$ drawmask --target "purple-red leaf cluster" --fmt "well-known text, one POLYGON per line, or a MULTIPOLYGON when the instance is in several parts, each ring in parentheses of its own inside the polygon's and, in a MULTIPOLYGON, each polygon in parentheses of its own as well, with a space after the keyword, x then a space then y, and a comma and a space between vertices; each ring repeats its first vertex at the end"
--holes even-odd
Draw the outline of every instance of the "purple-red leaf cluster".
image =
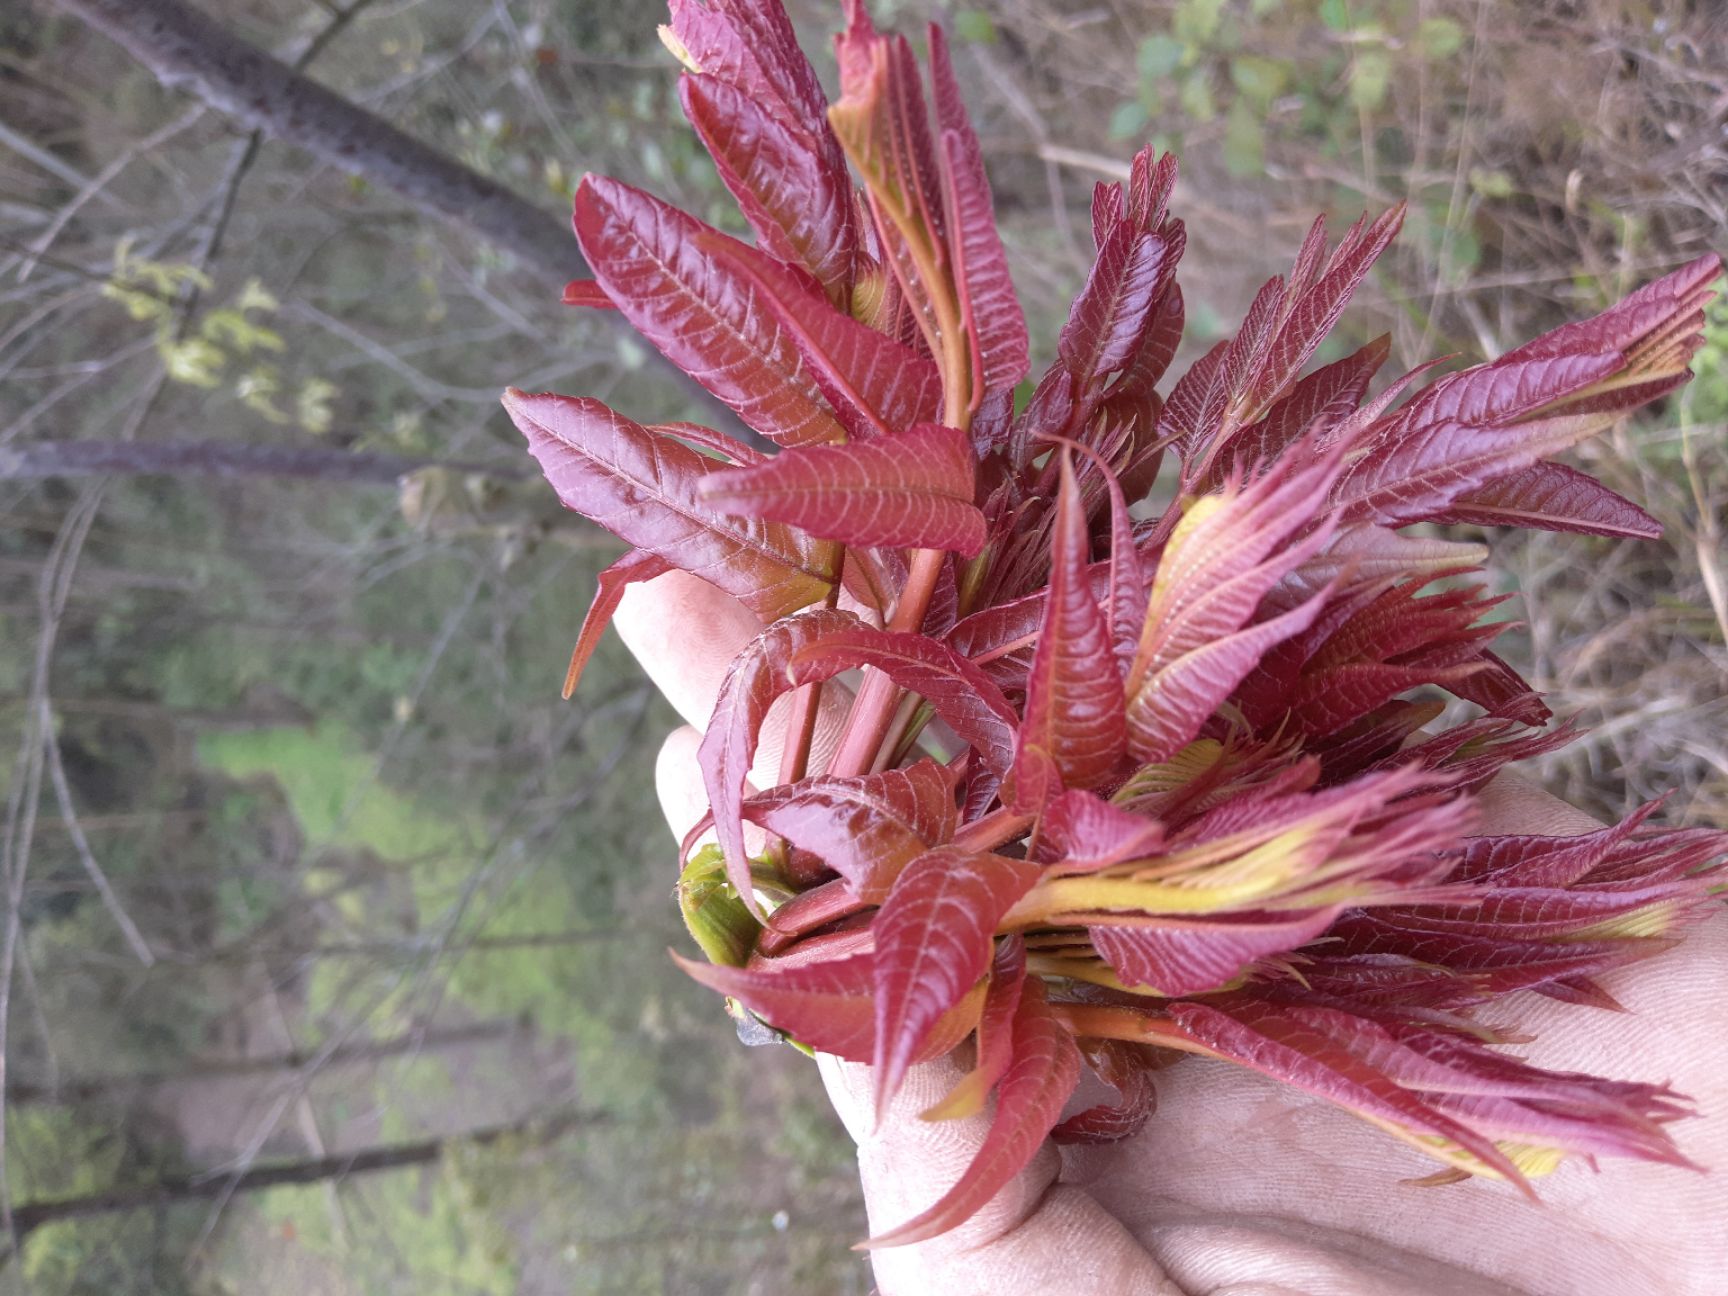
POLYGON ((1186 1053, 1230 1059, 1352 1110, 1437 1157, 1443 1178, 1487 1174, 1524 1188, 1567 1156, 1617 1154, 1681 1164, 1664 1126, 1685 1110, 1666 1087, 1539 1070, 1502 1053, 1478 1009, 1526 989, 1597 1011, 1616 1007, 1603 974, 1671 947, 1721 886, 1723 834, 1654 827, 1651 806, 1585 837, 1477 836, 1478 793, 1502 768, 1571 738, 1495 644, 1480 532, 1516 526, 1634 540, 1658 533, 1650 514, 1555 456, 1685 382, 1720 260, 1702 256, 1590 320, 1563 326, 1494 360, 1430 379, 1431 364, 1374 387, 1391 349, 1384 336, 1317 367, 1312 362, 1398 231, 1402 208, 1359 218, 1334 248, 1317 220, 1287 273, 1260 289, 1239 329, 1167 382, 1184 330, 1174 159, 1145 150, 1091 201, 1095 260, 1039 375, 948 39, 932 27, 927 75, 907 38, 876 30, 861 0, 847 0, 832 106, 777 0, 673 0, 663 40, 685 66, 679 99, 754 237, 744 243, 619 180, 587 176, 575 194, 575 233, 594 275, 563 288, 567 304, 613 310, 776 449, 767 455, 693 423, 644 427, 592 400, 509 391, 504 403, 562 501, 625 541, 578 633, 571 686, 628 585, 680 569, 737 598, 764 622, 724 679, 698 755, 723 868, 697 860, 708 903, 730 907, 723 965, 680 964, 786 1037, 873 1066, 884 1110, 911 1065, 971 1041, 971 1068, 927 1120, 994 1112, 977 1157, 945 1196, 871 1244, 911 1244, 964 1222, 1026 1165, 1043 1141, 1128 1138, 1154 1116, 1158 1072, 1186 1053), (812 738, 825 695, 846 717, 827 769, 812 738), (1085 1067, 1117 1096, 1061 1119, 1085 1067), (784 727, 778 778, 753 770, 769 724, 784 727), (1445 694, 1480 713, 1447 724, 1445 694))

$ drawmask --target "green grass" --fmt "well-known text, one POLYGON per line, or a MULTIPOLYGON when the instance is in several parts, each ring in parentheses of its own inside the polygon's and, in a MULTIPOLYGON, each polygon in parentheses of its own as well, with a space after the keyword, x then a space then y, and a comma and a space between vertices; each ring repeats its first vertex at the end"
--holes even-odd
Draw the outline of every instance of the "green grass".
POLYGON ((432 857, 471 849, 481 836, 473 816, 465 810, 434 809, 378 781, 376 756, 363 750, 355 736, 339 723, 325 722, 313 729, 277 728, 203 735, 198 742, 198 756, 208 767, 240 780, 268 774, 282 786, 310 846, 321 848, 369 849, 388 859, 432 857))

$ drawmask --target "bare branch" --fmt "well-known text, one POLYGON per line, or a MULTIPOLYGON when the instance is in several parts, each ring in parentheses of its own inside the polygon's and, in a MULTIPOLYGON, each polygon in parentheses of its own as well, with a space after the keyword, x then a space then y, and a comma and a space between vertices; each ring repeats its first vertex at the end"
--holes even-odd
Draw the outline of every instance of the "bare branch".
POLYGON ((573 1130, 611 1123, 604 1113, 571 1112, 549 1118, 538 1118, 475 1130, 461 1135, 359 1149, 352 1152, 252 1168, 236 1176, 167 1176, 150 1185, 112 1189, 79 1197, 20 1205, 15 1212, 16 1232, 21 1240, 45 1224, 147 1208, 158 1208, 180 1202, 220 1197, 285 1185, 313 1184, 354 1175, 433 1164, 448 1151, 463 1146, 475 1147, 517 1137, 531 1137, 547 1143, 573 1130))
POLYGON ((388 187, 419 207, 442 215, 550 276, 568 278, 584 274, 584 265, 566 224, 500 184, 414 138, 237 37, 199 11, 176 0, 54 0, 60 6, 110 37, 153 71, 164 84, 183 89, 245 125, 299 146, 339 169, 388 187))
POLYGON ((147 967, 155 963, 155 957, 139 929, 120 902, 93 852, 80 824, 73 801, 48 701, 43 699, 42 726, 48 772, 68 835, 104 905, 140 962, 147 967))
POLYGON ((522 1028, 516 1021, 501 1020, 437 1029, 419 1029, 382 1039, 345 1044, 329 1051, 292 1050, 269 1056, 207 1060, 180 1071, 78 1077, 51 1084, 13 1084, 8 1097, 15 1104, 61 1105, 95 1101, 129 1102, 146 1091, 179 1084, 303 1071, 319 1062, 326 1067, 381 1061, 397 1057, 429 1055, 447 1049, 507 1039, 522 1028))
POLYGON ((431 467, 504 479, 525 479, 534 475, 533 470, 512 464, 492 465, 303 446, 251 445, 220 441, 62 441, 0 447, 0 481, 101 475, 239 478, 262 477, 305 478, 326 481, 390 484, 409 473, 431 467))

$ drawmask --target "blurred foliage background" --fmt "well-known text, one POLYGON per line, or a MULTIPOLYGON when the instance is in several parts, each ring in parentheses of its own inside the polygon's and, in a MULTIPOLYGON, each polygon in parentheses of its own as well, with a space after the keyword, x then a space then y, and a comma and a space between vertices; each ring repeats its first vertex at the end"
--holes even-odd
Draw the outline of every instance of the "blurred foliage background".
MULTIPOLYGON (((672 716, 609 640, 572 705, 555 691, 595 573, 619 551, 536 485, 496 400, 503 384, 599 395, 646 421, 704 417, 703 408, 607 319, 561 308, 555 283, 510 252, 159 85, 126 51, 42 0, 0 10, 0 660, 5 924, 0 954, 6 1212, 0 1293, 864 1293, 852 1155, 808 1064, 789 1050, 742 1050, 711 997, 675 974, 672 850, 652 800, 652 755, 672 716), (60 463, 66 444, 125 446, 118 458, 60 463), (191 461, 151 461, 152 447, 201 444, 191 461), (218 445, 252 457, 218 475, 218 445)), ((1712 0, 876 0, 879 21, 950 26, 983 137, 1018 284, 1046 353, 1088 262, 1088 194, 1150 139, 1181 154, 1191 354, 1226 333, 1261 280, 1286 268, 1308 220, 1410 202, 1406 234, 1348 315, 1339 346, 1391 331, 1395 362, 1494 355, 1712 247, 1728 225, 1728 15, 1712 0)), ((1728 312, 1718 305, 1696 383, 1666 409, 1579 452, 1592 471, 1663 519, 1661 543, 1497 536, 1495 580, 1517 594, 1504 652, 1590 731, 1534 772, 1554 790, 1605 816, 1671 788, 1670 822, 1728 822, 1728 584, 1722 534, 1728 490, 1728 312)), ((558 215, 584 170, 618 174, 733 230, 742 226, 676 109, 676 66, 655 41, 656 8, 569 0, 224 0, 209 11, 238 36, 307 62, 308 75, 558 215)), ((825 78, 838 5, 789 5, 825 78)))

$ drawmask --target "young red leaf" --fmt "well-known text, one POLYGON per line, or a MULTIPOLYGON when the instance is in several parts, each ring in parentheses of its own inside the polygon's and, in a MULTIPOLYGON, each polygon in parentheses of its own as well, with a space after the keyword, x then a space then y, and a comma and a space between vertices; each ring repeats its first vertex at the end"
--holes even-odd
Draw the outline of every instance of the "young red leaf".
POLYGON ((981 550, 987 537, 984 516, 973 503, 975 463, 967 434, 938 424, 921 424, 897 435, 871 441, 784 451, 760 465, 712 474, 701 483, 702 497, 717 510, 792 524, 812 535, 853 545, 949 549, 971 558, 981 550))
POLYGON ((567 283, 563 292, 562 305, 610 310, 617 309, 615 305, 596 281, 592 279, 577 279, 567 283))
MULTIPOLYGON (((697 963, 672 955, 681 968, 699 983, 735 999, 771 1025, 809 1047, 850 1061, 867 1062, 873 1056, 876 1016, 872 1000, 875 957, 869 948, 868 930, 809 941, 784 958, 755 959, 745 968, 697 963), (808 956, 814 947, 821 947, 821 957, 808 956)), ((976 1029, 985 998, 982 983, 942 1015, 929 1032, 925 1046, 912 1060, 916 1063, 944 1056, 976 1029)))
MULTIPOLYGON (((1286 716, 1307 736, 1322 737, 1336 732, 1405 691, 1422 684, 1436 684, 1466 693, 1475 675, 1495 672, 1495 660, 1484 656, 1484 645, 1504 627, 1475 623, 1501 600, 1486 597, 1480 587, 1456 588, 1418 598, 1428 579, 1420 577, 1383 591, 1352 609, 1333 609, 1324 622, 1289 640, 1288 650, 1244 688, 1238 700, 1245 713, 1264 725, 1286 716)), ((1534 698, 1492 685, 1480 695, 1530 717, 1534 698)))
POLYGON ((1380 1122, 1450 1142, 1479 1159, 1482 1164, 1529 1192, 1525 1178, 1493 1143, 1463 1123, 1434 1109, 1375 1067, 1355 1057, 1330 1036, 1245 999, 1235 999, 1223 1010, 1213 1002, 1175 1002, 1167 1008, 1174 1024, 1207 1050, 1380 1122))
POLYGON ((1291 281, 1280 320, 1255 364, 1255 376, 1242 402, 1247 410, 1265 410, 1288 389, 1337 321, 1352 294, 1401 228, 1405 208, 1401 202, 1369 224, 1364 216, 1349 231, 1322 271, 1316 259, 1324 243, 1324 222, 1316 222, 1308 250, 1312 259, 1306 268, 1300 260, 1291 281))
POLYGON ((1037 649, 1033 656, 1015 766, 1016 800, 1022 810, 1037 810, 1064 787, 1093 787, 1113 772, 1125 751, 1126 733, 1121 680, 1112 648, 1109 622, 1093 597, 1086 575, 1090 557, 1087 522, 1068 451, 1063 449, 1049 587, 1037 649))
POLYGON ((726 270, 706 248, 704 237, 726 243, 726 237, 646 193, 610 179, 589 174, 576 190, 575 227, 580 245, 604 291, 641 335, 726 404, 749 426, 785 446, 839 441, 844 433, 793 344, 758 301, 751 283, 726 270))
POLYGON ((1158 821, 1117 807, 1090 792, 1074 789, 1061 794, 1046 807, 1040 820, 1040 859, 1048 860, 1050 872, 1065 874, 1093 872, 1151 856, 1163 846, 1164 828, 1158 821))
POLYGON ((956 652, 972 661, 1003 691, 1023 690, 1032 652, 1036 644, 1047 594, 1041 590, 1015 600, 986 607, 958 621, 945 636, 945 640, 956 652))
POLYGON ((1134 534, 1134 525, 1122 485, 1118 478, 1106 468, 1100 468, 1107 489, 1110 523, 1109 590, 1106 605, 1109 631, 1118 679, 1125 679, 1132 666, 1145 620, 1149 591, 1145 567, 1134 534))
MULTIPOLYGON (((1022 689, 1044 617, 1048 590, 1043 588, 1018 598, 992 604, 958 621, 947 633, 944 640, 960 654, 976 662, 1002 689, 1022 689)), ((1088 586, 1097 601, 1111 610, 1113 639, 1126 630, 1137 643, 1144 617, 1145 589, 1138 550, 1128 562, 1116 563, 1116 554, 1127 552, 1113 523, 1113 547, 1111 560, 1090 564, 1086 571, 1088 586), (1130 606, 1134 607, 1131 628, 1117 623, 1130 606), (1139 590, 1131 605, 1128 596, 1137 584, 1139 590)), ((1127 545, 1133 546, 1131 530, 1127 545)))
POLYGON ((821 284, 831 305, 849 308, 858 239, 855 193, 842 156, 822 115, 799 125, 789 124, 762 103, 713 76, 694 76, 681 79, 679 90, 685 113, 715 162, 718 173, 756 233, 761 247, 782 261, 804 268, 821 284), (812 138, 812 129, 825 139, 812 138))
POLYGON ((955 286, 972 352, 971 409, 977 410, 986 391, 1015 386, 1029 371, 1029 342, 1023 313, 1017 298, 996 223, 980 147, 963 105, 942 29, 931 23, 929 45, 944 202, 948 218, 949 247, 955 286))
POLYGON ((1280 461, 1280 468, 1244 491, 1227 490, 1195 501, 1172 533, 1155 572, 1143 633, 1127 681, 1129 743, 1135 755, 1145 761, 1164 760, 1197 735, 1202 725, 1272 645, 1306 628, 1321 609, 1319 596, 1258 624, 1248 624, 1262 598, 1286 573, 1312 555, 1327 539, 1330 527, 1323 525, 1295 544, 1284 543, 1314 516, 1338 467, 1333 455, 1296 470, 1286 466, 1299 456, 1293 452, 1280 461))
POLYGON ((1092 1040, 1080 1044, 1089 1069, 1118 1091, 1119 1104, 1098 1104, 1066 1118, 1051 1131, 1051 1139, 1060 1144, 1108 1144, 1132 1137, 1143 1129, 1156 1108, 1156 1091, 1152 1074, 1159 1064, 1154 1051, 1142 1045, 1113 1040, 1092 1040))
POLYGON ((866 439, 892 435, 937 419, 942 403, 942 381, 935 365, 895 340, 829 305, 796 271, 731 239, 703 238, 700 246, 720 264, 752 287, 758 304, 769 312, 791 340, 813 378, 850 436, 866 439))
POLYGON ((1220 989, 1240 977, 1255 961, 1291 951, 1323 934, 1340 912, 1335 906, 1303 911, 1235 913, 1224 919, 1136 919, 1133 924, 1092 925, 1088 930, 1092 943, 1127 986, 1148 988, 1162 996, 1192 995, 1220 989))
POLYGON ((1360 433, 1360 452, 1334 489, 1334 504, 1346 520, 1375 520, 1391 526, 1441 513, 1456 500, 1590 436, 1626 412, 1683 384, 1691 376, 1686 367, 1701 338, 1702 312, 1721 262, 1709 255, 1652 284, 1595 319, 1559 329, 1490 363, 1445 377, 1360 433))
POLYGON ((1289 390, 1358 285, 1402 224, 1402 203, 1368 225, 1365 217, 1354 225, 1322 268, 1324 224, 1317 220, 1288 280, 1273 279, 1261 288, 1236 336, 1205 355, 1178 383, 1165 410, 1159 434, 1174 441, 1186 462, 1203 466, 1216 446, 1264 416, 1289 390))
POLYGON ((723 681, 698 753, 717 837, 725 853, 728 877, 754 915, 762 916, 754 895, 744 843, 741 808, 746 781, 753 763, 761 727, 774 701, 797 684, 788 678, 788 665, 799 650, 862 625, 851 613, 820 608, 770 625, 737 656, 723 681))
POLYGON ((1488 548, 1479 544, 1409 536, 1369 522, 1339 528, 1314 555, 1304 560, 1275 587, 1278 596, 1287 601, 1312 595, 1329 584, 1351 592, 1383 588, 1389 583, 1420 575, 1429 580, 1481 567, 1488 560, 1488 548))
POLYGON ((1519 727, 1509 720, 1489 717, 1468 722, 1402 749, 1396 762, 1389 758, 1370 768, 1382 768, 1397 762, 1418 762, 1424 767, 1447 775, 1460 790, 1476 791, 1508 765, 1541 756, 1567 745, 1577 737, 1574 722, 1569 720, 1548 733, 1515 732, 1519 727))
POLYGON ((508 390, 503 402, 562 502, 649 555, 698 576, 739 599, 760 616, 773 619, 823 598, 836 578, 834 546, 807 538, 781 523, 723 517, 699 498, 700 482, 725 466, 662 432, 636 424, 594 400, 508 390))
POLYGON ((870 1061, 874 1049, 873 955, 865 954, 836 961, 762 969, 729 967, 689 961, 673 953, 674 960, 694 980, 736 1000, 775 1027, 816 1050, 856 1062, 870 1061))
POLYGON ((1185 461, 1196 460, 1199 447, 1209 444, 1211 430, 1225 403, 1221 381, 1221 368, 1232 343, 1227 339, 1217 343, 1189 366, 1176 382, 1164 404, 1158 424, 1159 439, 1174 445, 1185 461))
POLYGON ((622 310, 647 338, 788 450, 771 459, 692 424, 643 429, 593 403, 509 394, 508 404, 566 502, 624 536, 634 549, 606 572, 576 648, 579 667, 626 585, 674 566, 697 572, 770 620, 845 589, 885 616, 886 632, 830 608, 773 622, 733 663, 699 754, 727 876, 699 873, 730 908, 707 942, 730 967, 692 972, 806 1042, 876 1064, 885 1099, 910 1066, 977 1033, 977 1065, 928 1117, 997 1111, 978 1158, 940 1203, 872 1244, 921 1241, 974 1213, 1024 1166, 1044 1137, 1103 1141, 1133 1132, 1152 1108, 1151 1066, 1171 1048, 1229 1058, 1339 1102, 1465 1172, 1523 1180, 1575 1152, 1680 1161, 1660 1127, 1682 1110, 1665 1088, 1536 1071, 1485 1046, 1512 1041, 1467 1014, 1513 990, 1615 1008, 1598 975, 1668 946, 1719 886, 1723 837, 1626 823, 1580 839, 1466 839, 1481 787, 1509 762, 1567 742, 1518 672, 1490 652, 1492 597, 1456 582, 1486 550, 1394 530, 1423 521, 1647 536, 1655 522, 1630 502, 1545 457, 1684 382, 1719 262, 1703 257, 1609 310, 1402 398, 1427 365, 1368 397, 1386 340, 1300 377, 1398 225, 1399 211, 1356 223, 1333 252, 1316 221, 1287 276, 1262 287, 1235 336, 1201 357, 1163 401, 1156 390, 1183 331, 1173 159, 1139 152, 1124 184, 1096 190, 1091 218, 1098 260, 1031 400, 1014 413, 1028 342, 943 33, 931 33, 934 129, 910 43, 878 34, 856 0, 838 45, 842 101, 831 110, 777 0, 675 0, 667 43, 691 70, 681 97, 758 238, 751 248, 614 181, 584 181, 575 222, 597 278, 570 285, 568 301, 622 310), (831 776, 807 777, 744 800, 759 733, 778 697, 856 666, 870 667, 831 776), (744 823, 791 847, 773 880, 798 890, 758 927, 744 823), (1057 1123, 1081 1064, 1071 1033, 1118 1099, 1057 1123), (1183 461, 1173 504, 1136 527, 1126 505, 1151 491, 1166 446, 1183 461), (1436 683, 1489 714, 1424 737, 1441 704, 1396 695, 1436 683), (895 769, 925 723, 956 758, 895 769))
POLYGON ((820 123, 828 103, 815 70, 804 55, 783 5, 762 0, 669 0, 670 24, 661 28, 661 36, 691 72, 711 75, 765 106, 783 124, 809 132, 823 144, 820 123))
POLYGON ((1715 295, 1713 285, 1722 273, 1721 257, 1709 252, 1637 290, 1596 317, 1564 325, 1505 354, 1501 360, 1516 362, 1600 350, 1605 343, 1626 353, 1628 364, 1627 382, 1634 383, 1671 375, 1684 367, 1702 342, 1703 309, 1715 295))
POLYGON ((1097 387, 1129 361, 1143 335, 1165 279, 1166 243, 1156 233, 1122 222, 1107 236, 1058 338, 1058 355, 1082 392, 1097 387))
POLYGON ((1443 378, 1363 435, 1369 449, 1355 459, 1334 490, 1334 505, 1344 521, 1374 521, 1393 526, 1441 512, 1455 499, 1572 445, 1595 432, 1600 424, 1588 418, 1555 417, 1520 421, 1534 411, 1580 393, 1624 368, 1620 355, 1611 353, 1549 358, 1479 367, 1443 378))
MULTIPOLYGON (((1163 235, 1166 247, 1160 276, 1169 280, 1152 306, 1150 317, 1136 347, 1108 391, 1102 409, 1119 412, 1126 401, 1146 410, 1146 438, 1163 450, 1156 430, 1163 403, 1152 396, 1153 389, 1162 380, 1180 345, 1186 327, 1185 304, 1180 285, 1174 280, 1174 267, 1185 247, 1185 229, 1180 221, 1167 221, 1163 235)), ((1132 499, 1141 499, 1152 484, 1150 473, 1140 487, 1129 491, 1132 499)), ((1126 490, 1132 483, 1132 463, 1122 470, 1126 490)), ((1142 452, 1137 458, 1149 462, 1149 452, 1142 452)))
POLYGON ((1661 536, 1661 524, 1642 509, 1582 472, 1558 463, 1538 462, 1455 497, 1449 507, 1423 520, 1451 525, 1504 526, 1654 540, 1661 536))
MULTIPOLYGON (((1089 397, 1113 373, 1105 404, 1120 413, 1123 403, 1143 403, 1163 375, 1180 341, 1184 316, 1181 292, 1173 277, 1187 241, 1183 223, 1166 215, 1178 167, 1170 154, 1155 158, 1150 146, 1137 153, 1131 165, 1125 204, 1119 185, 1106 213, 1108 229, 1097 226, 1098 260, 1059 337, 1058 350, 1081 395, 1083 412, 1089 397)), ((1158 408, 1150 410, 1145 433, 1154 436, 1158 408)), ((1128 486, 1129 466, 1121 469, 1128 486)))
POLYGON ((980 761, 1000 777, 1006 777, 1013 763, 1018 715, 994 684, 973 664, 943 644, 921 636, 876 630, 856 623, 800 648, 786 666, 794 685, 825 679, 855 666, 874 666, 901 687, 924 698, 956 734, 977 751, 980 761))
POLYGON ((930 1121, 962 1118, 981 1112, 991 1092, 1012 1061, 1012 1028, 1027 973, 1024 940, 1016 935, 997 940, 988 988, 976 1032, 975 1065, 940 1102, 920 1115, 930 1121))
POLYGON ((845 0, 846 29, 834 41, 841 79, 842 98, 828 109, 828 117, 846 153, 864 176, 873 201, 887 203, 903 232, 926 231, 937 245, 945 241, 946 224, 940 194, 939 172, 922 83, 910 45, 902 36, 881 34, 875 29, 862 0, 845 0))
POLYGON ((1506 834, 1477 836, 1466 839, 1456 852, 1452 879, 1526 887, 1570 886, 1601 865, 1608 853, 1638 829, 1657 808, 1659 803, 1650 803, 1636 809, 1617 824, 1579 835, 1506 834))
MULTIPOLYGON (((1631 1155, 1676 1165, 1690 1165, 1659 1126, 1687 1113, 1684 1101, 1664 1086, 1605 1080, 1573 1073, 1543 1071, 1491 1050, 1457 1030, 1441 1031, 1392 1019, 1378 1022, 1327 1006, 1285 1002, 1283 996, 1262 1006, 1242 1000, 1232 1007, 1232 1014, 1291 1039, 1319 1037, 1398 1084, 1438 1116, 1456 1119, 1476 1134, 1496 1139, 1503 1151, 1520 1150, 1522 1171, 1545 1173, 1566 1155, 1631 1155)), ((1443 1144, 1425 1149, 1467 1172, 1505 1174, 1505 1166, 1485 1167, 1472 1148, 1467 1156, 1443 1144)))
POLYGON ((1522 724, 1536 726, 1547 722, 1553 715, 1541 698, 1511 666, 1491 651, 1480 649, 1469 662, 1477 668, 1460 679, 1448 681, 1447 687, 1455 696, 1482 707, 1489 716, 1510 718, 1522 724))
POLYGON ((1390 350, 1390 335, 1383 335, 1351 355, 1319 369, 1298 381, 1261 419, 1213 445, 1202 462, 1196 463, 1190 473, 1191 489, 1199 492, 1220 487, 1234 470, 1247 470, 1257 463, 1270 463, 1300 438, 1337 423, 1357 410, 1375 373, 1379 370, 1390 350))
POLYGON ((1050 1014, 1040 981, 1027 980, 1017 1006, 1012 1035, 1012 1060, 999 1082, 994 1119, 981 1147, 962 1177, 936 1204, 904 1224, 871 1238, 865 1245, 870 1248, 907 1245, 944 1233, 974 1214, 1026 1166, 1060 1117, 1063 1107, 1079 1082, 1080 1054, 1067 1030, 1050 1014))
POLYGON ((601 635, 615 613, 625 591, 630 584, 648 581, 672 569, 670 564, 657 555, 639 550, 632 550, 603 570, 598 577, 598 590, 581 626, 562 689, 562 697, 568 699, 573 693, 587 662, 598 644, 601 635))
POLYGON ((1035 882, 1039 870, 1028 862, 945 847, 924 853, 900 874, 872 925, 875 941, 876 1035, 873 1057, 879 1120, 935 1023, 977 983, 990 965, 996 923, 1035 882))
POLYGON ((948 232, 940 172, 920 76, 910 45, 902 36, 883 36, 875 30, 861 0, 846 0, 847 30, 835 40, 843 96, 828 109, 828 120, 847 155, 864 180, 878 238, 899 289, 933 354, 943 354, 943 321, 955 296, 945 263, 948 232))
MULTIPOLYGON (((1076 472, 1080 501, 1076 511, 1089 519, 1100 487, 1107 501, 1109 556, 1103 564, 1083 564, 1082 571, 1087 588, 1097 597, 1100 568, 1108 580, 1100 601, 1119 677, 1127 674, 1131 668, 1146 616, 1148 591, 1143 560, 1122 482, 1111 465, 1119 454, 1132 459, 1131 436, 1097 438, 1092 446, 1052 433, 1045 438, 1084 456, 1083 466, 1076 472)), ((1050 570, 1055 571, 1060 539, 1060 508, 1040 519, 1040 531, 1026 531, 1019 539, 1023 544, 1047 529, 1049 533, 1050 570)), ((1066 461, 1063 455, 1054 457, 1046 475, 1054 473, 1058 506, 1062 501, 1061 476, 1066 461)), ((1029 598, 1048 600, 1049 587, 1029 598)))
POLYGON ((1395 905, 1351 916, 1335 928, 1338 953, 1361 955, 1400 955, 1446 969, 1495 994, 1568 982, 1562 993, 1575 993, 1589 984, 1580 979, 1659 952, 1670 943, 1664 939, 1706 905, 1722 864, 1717 860, 1728 838, 1708 831, 1640 832, 1640 825, 1654 807, 1649 805, 1615 826, 1577 837, 1507 836, 1469 839, 1458 853, 1449 881, 1469 884, 1457 904, 1395 905))
POLYGON ((773 789, 745 801, 742 816, 815 855, 844 878, 853 894, 869 904, 881 904, 895 880, 908 864, 931 848, 943 844, 953 835, 957 815, 952 774, 944 767, 926 758, 907 768, 848 778, 820 777, 773 789))
POLYGON ((734 464, 747 466, 767 461, 769 456, 736 437, 691 422, 673 422, 653 425, 650 430, 675 437, 719 459, 724 466, 734 464))

